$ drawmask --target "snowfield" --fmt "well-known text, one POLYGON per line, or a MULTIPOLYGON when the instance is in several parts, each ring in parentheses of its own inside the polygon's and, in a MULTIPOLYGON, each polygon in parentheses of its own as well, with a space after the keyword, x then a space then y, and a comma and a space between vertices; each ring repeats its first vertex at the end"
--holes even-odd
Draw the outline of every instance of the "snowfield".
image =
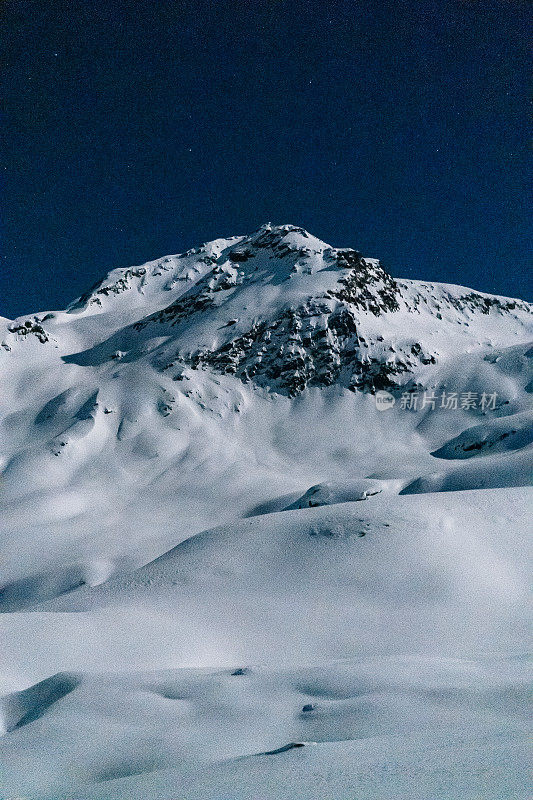
POLYGON ((526 770, 529 605, 533 367, 531 306, 517 299, 489 296, 463 287, 394 279, 376 259, 365 259, 355 250, 333 248, 297 227, 266 225, 250 235, 223 239, 137 267, 115 270, 65 310, 0 321, 0 422, 1 516, 0 797, 33 800, 288 800, 347 799, 470 800, 529 797, 526 770), (380 409, 375 393, 387 392, 389 407, 380 409))

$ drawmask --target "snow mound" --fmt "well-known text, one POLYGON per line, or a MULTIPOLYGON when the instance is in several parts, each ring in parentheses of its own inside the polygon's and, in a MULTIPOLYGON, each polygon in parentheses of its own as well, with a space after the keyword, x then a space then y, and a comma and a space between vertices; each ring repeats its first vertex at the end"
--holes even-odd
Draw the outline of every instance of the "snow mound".
MULTIPOLYGON (((472 459, 465 463, 423 476, 408 484, 401 492, 402 494, 434 492, 442 492, 509 487, 531 486, 531 467, 533 452, 533 447, 530 445, 518 451, 504 452, 500 457, 487 455, 482 459, 472 459)), ((438 451, 433 455, 440 455, 438 451)))
POLYGON ((501 418, 494 418, 468 429, 431 454, 436 457, 448 459, 465 459, 488 454, 525 448, 533 442, 533 412, 524 412, 501 418))
POLYGON ((51 707, 75 689, 79 683, 79 676, 64 673, 52 676, 22 691, 7 695, 0 698, 0 718, 3 732, 7 732, 31 723, 48 713, 51 707))
POLYGON ((303 496, 287 507, 287 509, 299 509, 333 504, 366 500, 367 498, 385 491, 394 491, 394 488, 401 488, 401 482, 398 487, 394 487, 394 482, 378 481, 367 479, 359 479, 361 480, 342 483, 335 483, 327 482, 310 487, 303 496))

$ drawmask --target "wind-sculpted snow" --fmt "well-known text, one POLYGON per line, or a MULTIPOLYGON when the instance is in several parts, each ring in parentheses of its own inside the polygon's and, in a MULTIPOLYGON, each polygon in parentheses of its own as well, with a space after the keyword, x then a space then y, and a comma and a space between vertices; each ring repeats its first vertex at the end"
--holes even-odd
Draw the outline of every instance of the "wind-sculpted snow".
POLYGON ((480 797, 525 798, 523 702, 527 624, 533 365, 530 305, 522 301, 483 294, 469 288, 394 278, 379 261, 348 248, 334 248, 294 225, 264 226, 250 235, 222 239, 144 265, 114 270, 63 311, 32 313, 13 321, 0 319, 1 620, 0 703, 4 719, 0 755, 6 764, 0 795, 38 800, 126 800, 332 798, 471 800, 480 797))
POLYGON ((521 413, 489 420, 466 430, 433 453, 434 456, 451 459, 462 459, 499 452, 522 449, 533 443, 533 412, 526 411, 521 413))
POLYGON ((4 774, 5 790, 44 800, 97 800, 150 800, 271 797, 304 799, 353 797, 384 798, 394 788, 394 797, 442 800, 454 797, 524 797, 527 721, 524 705, 528 691, 528 667, 519 659, 472 660, 403 657, 344 661, 324 667, 178 670, 119 676, 105 675, 60 675, 7 699, 6 708, 33 703, 37 722, 16 729, 0 743, 6 766, 4 774), (49 760, 51 741, 57 749, 56 759, 49 760))

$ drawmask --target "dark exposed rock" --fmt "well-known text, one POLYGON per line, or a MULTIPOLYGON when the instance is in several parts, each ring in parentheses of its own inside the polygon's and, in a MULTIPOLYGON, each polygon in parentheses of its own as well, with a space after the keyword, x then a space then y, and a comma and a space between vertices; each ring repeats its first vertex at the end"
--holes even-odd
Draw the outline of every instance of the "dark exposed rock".
POLYGON ((250 669, 246 667, 241 667, 236 669, 230 674, 233 676, 243 676, 250 673, 250 669))
POLYGON ((8 329, 11 333, 15 333, 22 336, 26 336, 30 334, 35 335, 41 344, 49 341, 49 337, 47 333, 37 320, 25 320, 25 322, 11 325, 8 329))
POLYGON ((362 310, 366 310, 378 316, 387 311, 396 311, 400 308, 397 297, 398 286, 395 280, 379 265, 366 261, 357 251, 346 250, 337 252, 337 265, 343 269, 350 269, 349 274, 339 280, 339 289, 332 291, 331 295, 362 310))
POLYGON ((244 262, 248 260, 253 257, 253 252, 249 248, 242 250, 235 250, 229 253, 229 260, 233 262, 244 262))

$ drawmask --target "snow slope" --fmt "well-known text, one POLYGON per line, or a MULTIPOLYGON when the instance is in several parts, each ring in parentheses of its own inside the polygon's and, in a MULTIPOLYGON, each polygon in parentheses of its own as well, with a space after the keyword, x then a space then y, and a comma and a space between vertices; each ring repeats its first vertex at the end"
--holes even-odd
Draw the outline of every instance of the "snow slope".
POLYGON ((138 267, 115 270, 64 311, 33 314, 0 324, 1 611, 0 690, 4 732, 0 748, 8 766, 0 784, 5 795, 38 798, 239 798, 394 797, 424 798, 525 797, 523 691, 526 674, 532 387, 531 308, 525 303, 460 287, 391 278, 377 259, 365 259, 355 250, 333 248, 297 227, 266 225, 250 235, 224 239, 138 267), (377 401, 384 390, 389 404, 384 411, 377 401))

